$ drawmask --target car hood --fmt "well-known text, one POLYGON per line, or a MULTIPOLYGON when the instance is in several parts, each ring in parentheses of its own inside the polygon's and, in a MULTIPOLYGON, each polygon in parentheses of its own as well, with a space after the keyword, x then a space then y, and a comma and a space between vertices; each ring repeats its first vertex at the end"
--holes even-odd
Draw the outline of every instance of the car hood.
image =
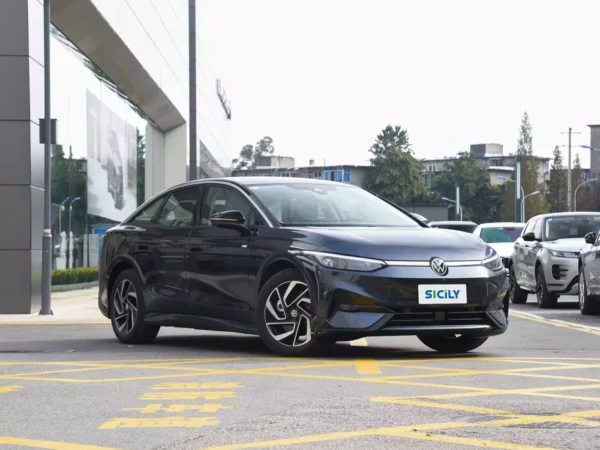
POLYGON ((508 258, 512 255, 514 248, 514 242, 503 242, 501 243, 488 243, 488 245, 494 249, 497 252, 500 257, 504 258, 508 258))
POLYGON ((388 228, 384 227, 360 228, 355 227, 349 228, 342 227, 330 228, 311 227, 302 229, 302 231, 317 234, 325 239, 319 251, 391 261, 395 260, 412 261, 426 261, 434 257, 439 257, 448 261, 482 260, 490 256, 487 244, 474 235, 460 231, 431 228, 388 228))
POLYGON ((553 241, 546 241, 543 245, 544 247, 552 250, 574 252, 580 252, 582 248, 586 245, 584 238, 571 238, 567 239, 560 239, 553 241))

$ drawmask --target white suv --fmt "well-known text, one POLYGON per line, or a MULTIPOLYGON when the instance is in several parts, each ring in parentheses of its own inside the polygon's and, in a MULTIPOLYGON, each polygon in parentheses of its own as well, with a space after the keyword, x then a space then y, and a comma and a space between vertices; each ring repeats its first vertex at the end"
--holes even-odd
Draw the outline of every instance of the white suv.
POLYGON ((600 229, 600 213, 588 212, 580 213, 559 213, 536 216, 529 220, 521 236, 515 243, 514 251, 509 264, 510 284, 510 298, 512 303, 519 304, 526 303, 529 293, 536 293, 538 306, 543 309, 555 306, 560 295, 577 295, 579 291, 578 280, 578 260, 580 251, 585 245, 584 236, 588 233, 600 229))

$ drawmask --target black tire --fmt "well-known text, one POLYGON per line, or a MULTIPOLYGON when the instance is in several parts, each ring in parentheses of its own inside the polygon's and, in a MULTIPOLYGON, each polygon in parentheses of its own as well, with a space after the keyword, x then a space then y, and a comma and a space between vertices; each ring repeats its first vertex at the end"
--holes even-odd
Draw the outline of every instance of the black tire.
POLYGON ((487 341, 488 337, 480 337, 465 335, 456 336, 418 336, 419 340, 428 347, 441 353, 465 353, 473 350, 479 347, 487 341))
POLYGON ((537 303, 539 308, 544 309, 552 308, 556 306, 558 298, 558 296, 549 293, 543 269, 541 265, 538 265, 536 269, 536 285, 537 303))
POLYGON ((509 277, 510 283, 509 292, 509 296, 511 303, 516 304, 525 304, 527 301, 529 293, 518 286, 518 283, 516 278, 516 274, 514 269, 514 265, 511 264, 509 270, 509 277))
POLYGON ((151 325, 144 323, 146 313, 141 280, 136 270, 132 269, 128 269, 119 274, 112 286, 110 300, 110 314, 111 322, 115 335, 122 343, 129 344, 140 344, 152 342, 156 338, 161 326, 151 325))
POLYGON ((272 352, 284 356, 306 356, 315 354, 323 349, 323 343, 315 339, 312 330, 312 302, 306 281, 300 272, 295 269, 288 269, 277 273, 264 284, 259 293, 256 311, 256 323, 261 338, 264 343, 272 352), (266 306, 269 301, 270 307, 266 306))
POLYGON ((581 314, 586 315, 595 315, 600 314, 600 302, 588 295, 587 291, 587 287, 585 279, 584 272, 582 267, 580 267, 579 272, 579 307, 581 314))

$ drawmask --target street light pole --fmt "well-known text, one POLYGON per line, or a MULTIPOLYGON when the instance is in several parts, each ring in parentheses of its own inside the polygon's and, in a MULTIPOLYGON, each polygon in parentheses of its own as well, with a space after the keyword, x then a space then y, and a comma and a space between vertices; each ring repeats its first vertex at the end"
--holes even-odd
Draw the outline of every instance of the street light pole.
POLYGON ((525 196, 523 196, 522 211, 522 217, 523 223, 525 220, 525 201, 527 197, 538 195, 540 194, 540 191, 535 191, 525 196))
MULTIPOLYGON (((521 209, 520 207, 521 215, 521 221, 522 223, 525 219, 525 198, 526 198, 523 187, 521 185, 520 189, 522 202, 521 203, 521 209)), ((516 184, 515 180, 509 179, 503 176, 498 176, 498 179, 516 184)), ((519 222, 517 217, 515 215, 515 222, 519 222)), ((517 198, 515 202, 516 204, 517 202, 517 198)))
POLYGON ((442 197, 441 199, 442 201, 446 201, 450 203, 456 204, 458 209, 459 209, 460 219, 460 221, 463 221, 463 213, 462 206, 458 204, 455 200, 450 199, 446 197, 442 197))
POLYGON ((517 154, 516 156, 515 171, 516 194, 515 207, 515 222, 522 222, 523 218, 517 216, 522 215, 522 205, 521 188, 522 190, 521 181, 521 155, 517 154))
POLYGON ((72 220, 72 213, 73 203, 82 199, 80 197, 76 197, 70 202, 69 213, 69 218, 68 231, 69 229, 68 237, 68 241, 67 241, 69 244, 67 257, 68 263, 69 263, 67 267, 68 267, 73 265, 71 243, 72 223, 71 218, 72 220))
POLYGON ((62 211, 64 211, 64 205, 69 199, 69 197, 67 197, 61 204, 59 210, 59 214, 58 218, 59 224, 59 228, 58 233, 60 237, 62 230, 61 220, 62 218, 62 211))
POLYGON ((574 195, 574 212, 578 211, 577 210, 577 193, 580 187, 581 187, 588 184, 599 180, 597 179, 591 179, 578 185, 575 190, 574 195))
POLYGON ((571 138, 573 133, 580 134, 579 132, 573 132, 571 127, 569 127, 568 132, 564 132, 561 134, 568 134, 568 181, 567 179, 568 187, 567 210, 571 213, 572 205, 572 181, 571 177, 572 167, 572 142, 571 138))

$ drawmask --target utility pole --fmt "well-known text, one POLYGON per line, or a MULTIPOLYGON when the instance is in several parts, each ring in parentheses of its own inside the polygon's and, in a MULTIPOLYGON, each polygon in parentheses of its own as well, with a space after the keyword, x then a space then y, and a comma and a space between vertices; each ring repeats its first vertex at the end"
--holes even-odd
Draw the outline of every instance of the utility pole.
POLYGON ((189 132, 189 173, 188 177, 190 182, 198 178, 197 159, 197 86, 196 63, 196 0, 188 0, 189 42, 189 132))
POLYGON ((515 171, 515 222, 520 223, 524 220, 522 212, 523 211, 522 204, 523 199, 521 197, 522 190, 521 181, 521 155, 517 154, 516 156, 515 171))
POLYGON ((42 277, 41 306, 40 315, 52 315, 51 302, 51 288, 52 254, 51 209, 52 205, 51 200, 51 102, 50 65, 50 0, 44 0, 43 8, 44 38, 44 133, 44 213, 42 241, 42 277))
POLYGON ((573 132, 571 127, 569 127, 568 132, 563 132, 560 134, 568 134, 568 181, 567 179, 568 184, 568 188, 567 209, 570 213, 572 209, 572 181, 571 177, 572 163, 572 142, 571 140, 572 134, 582 134, 578 132, 573 132))
POLYGON ((456 211, 455 213, 457 218, 460 217, 461 222, 462 220, 461 208, 460 203, 460 187, 458 182, 456 182, 456 196, 455 194, 456 202, 456 211))

